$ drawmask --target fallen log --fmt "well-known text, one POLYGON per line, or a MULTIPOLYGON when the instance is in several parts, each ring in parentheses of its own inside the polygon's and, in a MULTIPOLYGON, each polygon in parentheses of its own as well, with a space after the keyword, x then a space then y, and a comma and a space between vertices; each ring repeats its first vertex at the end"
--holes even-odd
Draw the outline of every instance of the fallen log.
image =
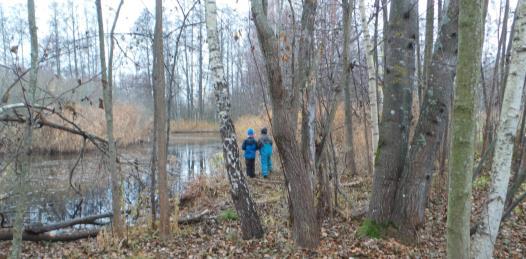
POLYGON ((70 220, 49 225, 34 225, 28 226, 25 230, 26 233, 33 234, 40 234, 52 231, 69 227, 76 225, 83 224, 100 225, 100 223, 96 222, 99 219, 112 217, 112 213, 104 213, 106 214, 94 215, 82 218, 74 219, 70 220))
MULTIPOLYGON (((74 241, 87 238, 92 238, 97 236, 101 230, 100 228, 96 229, 86 230, 72 232, 51 234, 46 232, 62 229, 76 225, 83 224, 101 225, 95 220, 112 217, 112 213, 107 213, 105 214, 95 215, 83 218, 75 219, 50 225, 43 226, 41 225, 33 225, 29 226, 24 230, 23 237, 23 241, 38 241, 61 242, 65 242, 74 241)), ((210 210, 206 209, 198 214, 192 214, 182 217, 178 220, 178 224, 187 224, 198 223, 205 219, 207 215, 211 214, 210 210)), ((0 229, 0 241, 5 241, 12 240, 13 236, 13 228, 7 229, 0 229)))
MULTIPOLYGON (((49 233, 38 234, 34 234, 26 232, 23 233, 22 239, 25 241, 37 241, 60 242, 64 242, 75 241, 80 239, 91 238, 96 237, 100 231, 100 229, 92 229, 94 230, 79 231, 68 233, 49 234, 49 233)), ((5 241, 12 240, 13 236, 13 233, 11 229, 7 230, 0 230, 0 241, 5 241)))

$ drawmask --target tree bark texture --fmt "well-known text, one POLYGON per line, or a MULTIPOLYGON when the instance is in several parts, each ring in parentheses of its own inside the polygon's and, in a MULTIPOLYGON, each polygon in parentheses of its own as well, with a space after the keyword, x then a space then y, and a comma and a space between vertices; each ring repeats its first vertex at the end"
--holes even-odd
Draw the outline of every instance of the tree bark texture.
POLYGON ((167 163, 167 156, 166 113, 165 84, 163 49, 162 26, 162 0, 156 0, 155 13, 154 46, 153 45, 154 55, 154 60, 153 69, 154 73, 153 80, 155 89, 154 106, 154 120, 157 126, 154 130, 156 131, 156 170, 158 173, 159 202, 160 212, 160 223, 159 228, 161 237, 166 240, 171 233, 170 216, 170 207, 169 200, 168 183, 166 167, 167 163))
POLYGON ((112 225, 117 238, 122 238, 124 233, 124 223, 121 214, 121 206, 122 196, 120 175, 117 169, 117 162, 116 145, 113 133, 113 108, 111 82, 110 84, 111 78, 108 78, 108 70, 106 65, 105 46, 103 23, 101 3, 101 0, 96 0, 97 16, 98 20, 99 40, 101 72, 101 80, 103 91, 103 97, 106 125, 106 130, 108 142, 108 152, 107 163, 111 175, 112 195, 112 208, 114 216, 112 225))
POLYGON ((456 78, 456 87, 454 96, 452 122, 452 141, 449 176, 447 223, 447 258, 469 258, 470 244, 470 228, 472 181, 474 150, 475 120, 474 101, 476 87, 478 79, 481 60, 481 44, 476 44, 482 36, 482 0, 459 0, 459 29, 458 60, 456 78))
POLYGON ((369 206, 369 217, 378 223, 389 221, 394 204, 397 188, 402 171, 408 147, 409 130, 411 111, 413 83, 415 79, 415 52, 418 29, 417 25, 418 13, 416 0, 392 1, 387 38, 388 43, 386 53, 387 58, 385 80, 383 116, 380 128, 380 136, 375 164, 372 195, 369 206))
MULTIPOLYGON (((279 43, 271 27, 266 14, 266 1, 260 0, 252 0, 252 12, 257 31, 261 49, 264 56, 268 79, 273 111, 272 121, 274 138, 281 158, 284 164, 285 176, 288 182, 287 186, 290 197, 294 221, 292 230, 294 239, 296 244, 301 247, 314 248, 319 245, 320 235, 320 227, 317 221, 315 208, 312 182, 307 172, 307 168, 300 149, 295 137, 296 126, 297 122, 292 120, 295 116, 292 112, 296 110, 293 103, 289 101, 289 94, 283 83, 280 64, 279 43)), ((306 4, 303 9, 309 9, 311 5, 306 4)))
POLYGON ((261 238, 264 233, 254 202, 250 195, 249 189, 241 170, 239 149, 236 138, 235 127, 230 115, 230 98, 228 94, 228 88, 224 73, 217 31, 217 10, 215 0, 207 0, 206 5, 206 24, 209 53, 209 62, 212 73, 212 81, 215 92, 216 102, 220 125, 220 131, 223 144, 223 156, 229 180, 231 186, 230 193, 241 222, 242 235, 244 239, 261 238))
POLYGON ((524 85, 524 81, 526 73, 526 0, 519 0, 516 11, 516 22, 515 33, 512 44, 511 60, 508 80, 503 97, 501 115, 497 129, 495 149, 492 166, 491 175, 492 180, 488 197, 488 201, 483 210, 481 224, 477 230, 473 238, 472 255, 476 258, 492 258, 494 246, 498 233, 505 204, 510 175, 513 150, 519 119, 519 115, 521 108, 521 101, 524 85))
POLYGON ((410 238, 414 237, 417 229, 424 223, 424 212, 433 175, 436 170, 435 163, 443 143, 447 138, 446 133, 451 105, 457 57, 458 41, 458 0, 450 0, 447 9, 445 23, 441 25, 436 44, 436 48, 430 64, 428 87, 425 95, 420 117, 415 130, 415 134, 410 146, 398 188, 392 219, 399 227, 403 236, 410 238))

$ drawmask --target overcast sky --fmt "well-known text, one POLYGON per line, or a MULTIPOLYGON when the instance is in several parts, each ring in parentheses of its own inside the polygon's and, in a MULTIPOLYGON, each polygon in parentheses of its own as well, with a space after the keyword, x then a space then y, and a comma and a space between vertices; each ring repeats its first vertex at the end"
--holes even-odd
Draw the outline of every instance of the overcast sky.
MULTIPOLYGON (((154 14, 155 0, 124 0, 124 4, 121 10, 119 21, 116 28, 116 32, 129 32, 133 24, 145 7, 154 14)), ((39 28, 39 38, 48 35, 49 23, 51 17, 51 13, 50 9, 51 3, 56 2, 60 5, 67 6, 67 0, 35 0, 37 25, 39 28)), ((248 0, 217 0, 218 8, 229 7, 235 10, 240 16, 247 17, 249 10, 248 0)), ((112 20, 120 0, 102 0, 103 17, 107 21, 112 20)), ((10 11, 14 8, 21 8, 25 15, 27 0, 0 0, 0 4, 8 16, 10 11)), ((78 14, 84 14, 84 8, 92 9, 89 12, 95 12, 95 0, 73 0, 78 14)), ((164 6, 170 14, 181 15, 179 10, 175 11, 174 8, 177 5, 175 0, 163 1, 164 6)), ((194 0, 179 0, 183 5, 189 7, 194 0)), ((84 23, 83 18, 79 20, 80 29, 84 27, 84 23)))

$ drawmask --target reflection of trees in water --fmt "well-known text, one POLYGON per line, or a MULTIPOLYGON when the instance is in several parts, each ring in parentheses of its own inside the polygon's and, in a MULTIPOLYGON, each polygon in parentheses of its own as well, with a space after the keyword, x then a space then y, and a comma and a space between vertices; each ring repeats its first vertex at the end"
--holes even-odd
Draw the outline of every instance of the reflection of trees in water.
MULTIPOLYGON (((27 224, 40 222, 44 224, 67 220, 73 218, 99 214, 111 212, 111 191, 109 177, 104 165, 102 156, 98 154, 88 154, 81 160, 72 177, 72 183, 81 190, 79 194, 70 187, 69 180, 69 173, 76 159, 76 155, 59 156, 41 156, 35 158, 35 168, 32 173, 32 191, 30 197, 30 207, 27 212, 26 220, 27 224)), ((207 143, 171 145, 169 149, 169 155, 176 157, 168 162, 169 175, 168 179, 172 197, 177 193, 181 193, 188 182, 204 174, 208 175, 212 173, 212 159, 215 154, 220 151, 220 145, 207 143)), ((133 158, 137 162, 132 164, 122 164, 120 168, 123 177, 124 203, 123 210, 128 211, 134 210, 143 196, 149 192, 149 180, 150 182, 148 148, 134 150, 133 158)), ((0 202, 0 210, 10 219, 14 219, 14 213, 15 197, 8 197, 0 202)), ((8 193, 12 190, 12 186, 8 188, 2 188, 0 193, 8 193)), ((149 200, 143 198, 141 207, 149 206, 149 200)), ((129 216, 128 222, 134 221, 129 216)))

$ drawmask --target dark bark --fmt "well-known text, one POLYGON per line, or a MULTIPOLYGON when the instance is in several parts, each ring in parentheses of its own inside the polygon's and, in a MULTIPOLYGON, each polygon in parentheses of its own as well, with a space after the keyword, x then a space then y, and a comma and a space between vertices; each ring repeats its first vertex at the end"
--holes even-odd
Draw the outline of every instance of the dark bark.
POLYGON ((169 238, 171 230, 170 219, 170 207, 168 187, 168 182, 166 169, 167 159, 166 111, 164 67, 162 29, 162 0, 156 0, 154 42, 153 51, 154 49, 153 80, 155 89, 154 108, 154 121, 157 121, 156 128, 156 146, 155 150, 156 154, 156 170, 159 176, 158 181, 160 216, 160 224, 159 226, 161 238, 165 240, 169 238))
POLYGON ((456 68, 458 43, 458 0, 451 0, 448 7, 446 23, 441 26, 437 42, 437 47, 431 61, 429 75, 428 88, 423 102, 421 115, 416 127, 415 134, 411 144, 399 183, 392 217, 393 222, 398 225, 404 237, 409 238, 415 237, 415 232, 424 222, 424 215, 426 203, 433 175, 438 168, 435 168, 435 162, 441 146, 446 139, 446 132, 452 101, 453 86, 456 68))
MULTIPOLYGON (((306 164, 301 155, 301 151, 296 138, 296 124, 294 111, 296 111, 295 103, 290 101, 290 94, 284 86, 282 77, 280 64, 279 45, 274 33, 270 26, 266 13, 266 1, 260 0, 251 0, 253 18, 257 31, 261 49, 264 56, 268 79, 273 111, 272 123, 275 142, 284 165, 284 172, 288 183, 287 187, 292 205, 293 223, 293 238, 299 247, 314 248, 319 245, 320 237, 320 227, 317 221, 316 216, 312 183, 308 174, 306 164)), ((309 4, 304 4, 304 11, 309 8, 309 4)), ((308 0, 310 4, 316 1, 308 0)))
POLYGON ((388 222, 393 209, 398 183, 403 169, 408 147, 409 129, 411 118, 412 89, 415 72, 415 52, 418 29, 417 25, 418 13, 416 0, 408 0, 404 1, 395 1, 391 3, 390 17, 387 37, 388 45, 386 51, 387 60, 386 67, 384 96, 383 117, 380 127, 380 135, 377 153, 378 158, 375 162, 375 172, 373 182, 373 188, 369 210, 369 217, 377 222, 388 222))

